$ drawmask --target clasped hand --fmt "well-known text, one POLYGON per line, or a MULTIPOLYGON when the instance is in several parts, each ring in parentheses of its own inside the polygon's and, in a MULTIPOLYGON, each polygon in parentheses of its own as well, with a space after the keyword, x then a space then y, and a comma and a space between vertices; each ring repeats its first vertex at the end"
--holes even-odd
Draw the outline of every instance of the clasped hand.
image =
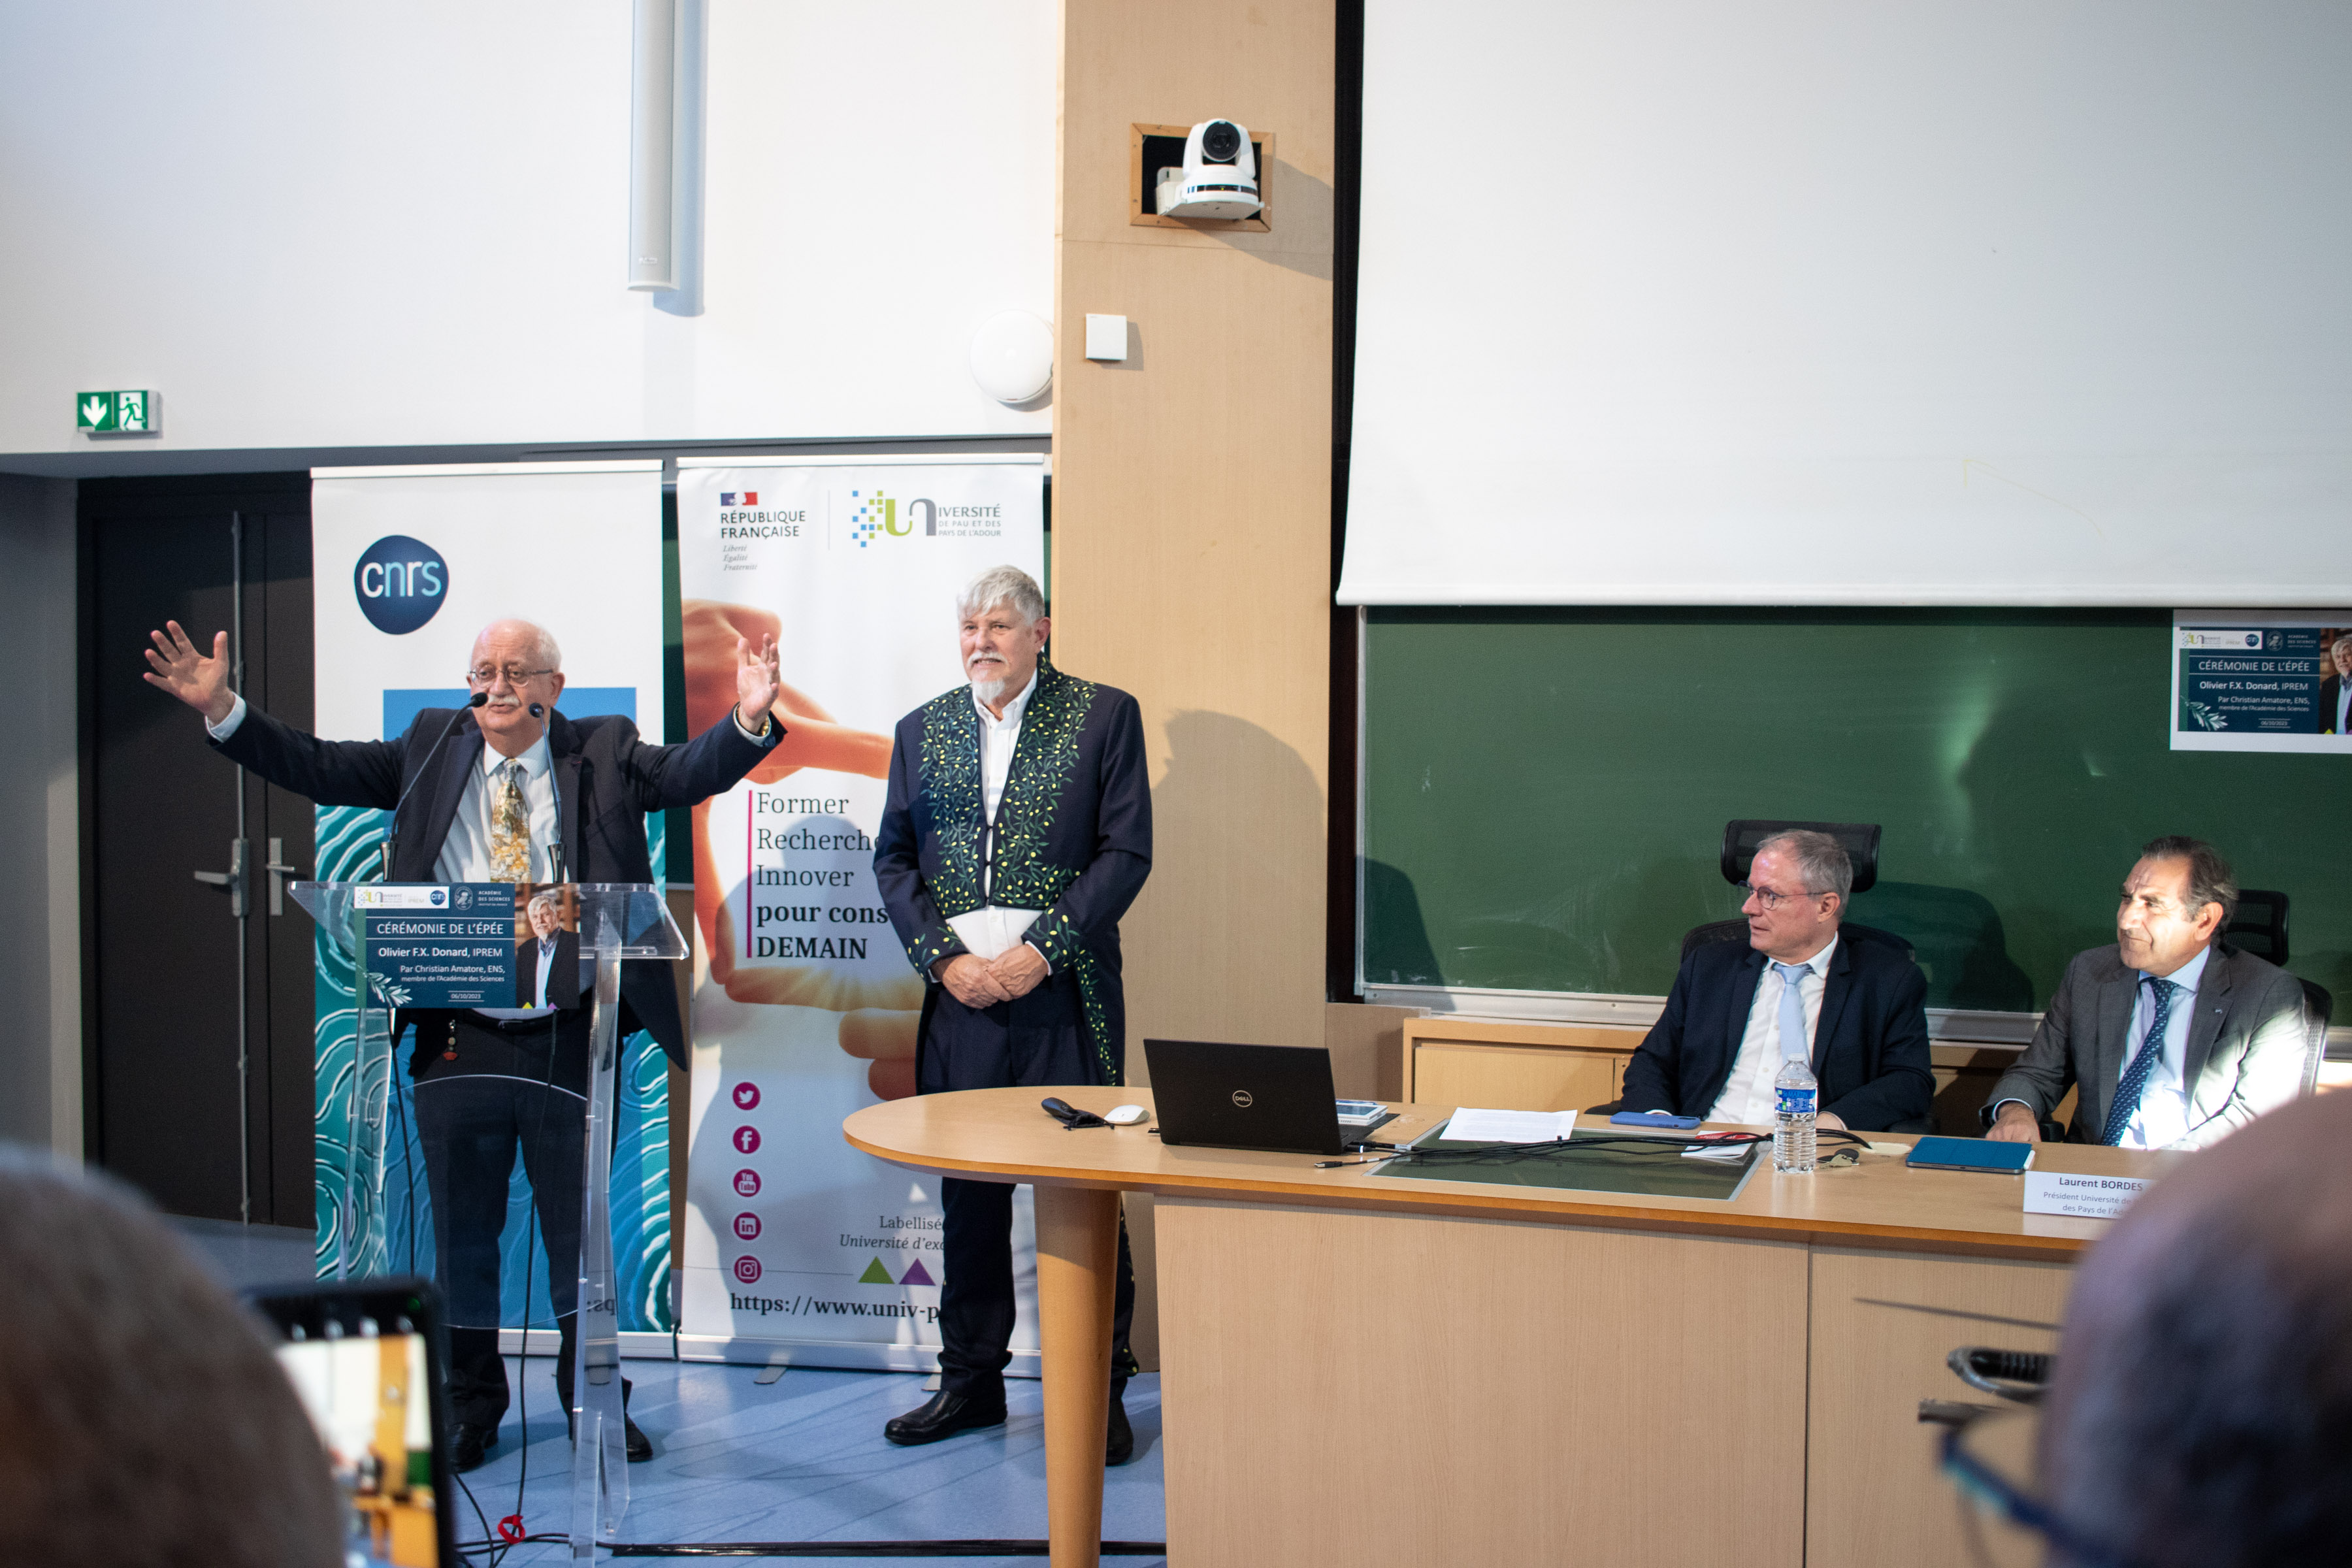
POLYGON ((994 960, 983 960, 970 952, 953 955, 935 964, 935 973, 952 996, 969 1007, 979 1009, 1027 995, 1046 975, 1049 968, 1042 955, 1025 942, 1017 942, 994 960))

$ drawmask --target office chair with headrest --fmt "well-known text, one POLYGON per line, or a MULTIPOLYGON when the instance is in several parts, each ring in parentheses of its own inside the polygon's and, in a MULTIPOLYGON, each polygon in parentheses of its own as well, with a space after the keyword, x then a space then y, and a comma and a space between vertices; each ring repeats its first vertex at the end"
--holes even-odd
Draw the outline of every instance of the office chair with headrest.
MULTIPOLYGON (((1747 879, 1758 847, 1774 835, 1793 830, 1818 831, 1837 839, 1846 850, 1853 873, 1852 894, 1860 895, 1876 883, 1881 825, 1829 822, 1736 819, 1726 824, 1718 862, 1726 880, 1737 886, 1747 879)), ((1745 941, 1748 933, 1745 920, 1708 922, 1689 930, 1683 939, 1679 959, 1686 959, 1694 949, 1713 942, 1745 941)), ((1841 926, 1841 935, 1858 942, 1873 942, 1890 946, 1916 959, 1911 942, 1891 932, 1849 921, 1841 926)))
POLYGON ((2284 891, 2242 889, 2235 910, 2220 935, 2230 945, 2284 968, 2289 957, 2288 925, 2289 897, 2284 891))
POLYGON ((2300 1093, 2304 1099, 2315 1094, 2321 1067, 2327 1056, 2327 1037, 2332 1016, 2333 996, 2330 991, 2307 979, 2298 977, 2305 1000, 2305 1017, 2308 1032, 2305 1060, 2300 1093))

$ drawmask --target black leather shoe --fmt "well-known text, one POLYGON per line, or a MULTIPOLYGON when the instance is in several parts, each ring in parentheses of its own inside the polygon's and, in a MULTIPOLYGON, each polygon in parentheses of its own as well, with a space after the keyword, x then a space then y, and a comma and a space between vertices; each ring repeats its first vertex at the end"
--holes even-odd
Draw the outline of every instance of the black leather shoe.
POLYGON ((1135 1449, 1133 1432, 1120 1400, 1115 1396, 1109 1405, 1106 1447, 1106 1464, 1112 1467, 1122 1466, 1133 1458, 1135 1449))
POLYGON ((485 1462, 488 1450, 496 1445, 499 1431, 495 1426, 459 1423, 455 1426, 452 1435, 449 1458, 450 1468, 454 1473, 464 1473, 476 1469, 485 1462))
POLYGON ((961 1431, 1000 1426, 1006 1420, 1006 1409, 1001 1396, 991 1404, 942 1390, 923 1405, 886 1423, 885 1438, 898 1446, 916 1446, 938 1441, 961 1431))
MULTIPOLYGON (((654 1456, 654 1449, 649 1438, 636 1425, 633 1418, 625 1415, 625 1450, 627 1462, 633 1464, 649 1461, 654 1456)), ((576 1446, 576 1418, 567 1412, 567 1433, 576 1446)))

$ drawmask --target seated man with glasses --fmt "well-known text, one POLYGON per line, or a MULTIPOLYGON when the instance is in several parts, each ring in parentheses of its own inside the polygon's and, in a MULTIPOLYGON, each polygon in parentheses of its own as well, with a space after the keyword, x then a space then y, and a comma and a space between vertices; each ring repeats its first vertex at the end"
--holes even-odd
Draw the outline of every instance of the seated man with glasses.
MULTIPOLYGON (((325 741, 285 724, 231 690, 226 633, 205 656, 175 621, 152 635, 146 680, 201 712, 213 745, 231 761, 320 804, 393 811, 391 882, 647 883, 651 879, 646 814, 688 807, 732 787, 769 753, 782 733, 770 711, 780 692, 775 639, 736 640, 735 708, 685 745, 648 745, 621 715, 564 716, 556 707, 566 683, 555 638, 535 624, 508 619, 483 628, 466 668, 470 706, 423 710, 398 738, 325 741)), ((452 1468, 473 1469, 496 1444, 509 1393, 500 1350, 500 1238, 518 1152, 534 1194, 561 1341, 555 1373, 559 1397, 571 1405, 582 1219, 589 1011, 543 1006, 402 1010, 394 1034, 413 1024, 416 1121, 434 1223, 436 1273, 448 1312, 452 1468)), ((648 1030, 679 1068, 688 1065, 674 983, 666 962, 622 963, 620 1031, 648 1030)), ((650 1441, 630 1421, 625 1436, 632 1462, 652 1458, 650 1441)), ((546 1000, 533 966, 530 1001, 546 1000)))
POLYGON ((1843 847, 1828 834, 1799 830, 1776 835, 1759 847, 1745 888, 1748 943, 1708 942, 1693 950, 1684 961, 1660 1019, 1627 1063, 1621 1104, 1629 1111, 1660 1110, 1719 1122, 1769 1126, 1774 1121, 1774 1082, 1786 1058, 1804 1056, 1820 1083, 1818 1128, 1883 1131, 1927 1116, 1934 1088, 1924 1009, 1925 977, 1906 953, 1886 942, 1841 940, 1840 927, 1852 888, 1852 864, 1843 847))
POLYGON ((2070 963, 2029 1047, 1996 1084, 1981 1115, 1991 1139, 2033 1143, 2071 1085, 2080 1089, 2069 1141, 2132 1148, 2199 1148, 2216 1142, 2300 1094, 2310 1034, 2302 986, 2294 974, 2219 940, 2240 895, 2231 868, 2209 843, 2169 835, 2147 843, 2122 885, 2115 943, 2083 952, 2070 963))

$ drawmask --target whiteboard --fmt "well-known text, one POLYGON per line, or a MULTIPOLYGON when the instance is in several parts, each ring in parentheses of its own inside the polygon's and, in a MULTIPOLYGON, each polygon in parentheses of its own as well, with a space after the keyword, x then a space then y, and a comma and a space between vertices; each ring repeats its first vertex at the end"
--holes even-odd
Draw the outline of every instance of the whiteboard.
POLYGON ((1698 3, 1695 0, 1367 0, 1360 289, 1342 603, 2318 605, 2352 594, 2352 6, 2254 0, 1698 3))

